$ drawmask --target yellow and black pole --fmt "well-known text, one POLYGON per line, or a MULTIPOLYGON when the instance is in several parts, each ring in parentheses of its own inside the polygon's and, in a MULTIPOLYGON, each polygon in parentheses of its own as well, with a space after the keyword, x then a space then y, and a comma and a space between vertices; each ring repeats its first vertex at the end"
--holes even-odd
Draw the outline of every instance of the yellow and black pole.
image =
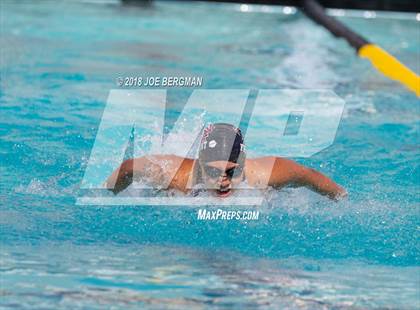
POLYGON ((356 33, 354 32, 334 18, 326 14, 322 6, 315 0, 302 0, 302 9, 307 16, 327 29, 334 35, 346 39, 349 44, 356 49, 358 56, 369 59, 372 64, 376 69, 389 78, 398 81, 404 85, 418 96, 420 96, 420 77, 415 73, 400 62, 394 57, 378 46, 368 41, 356 33))

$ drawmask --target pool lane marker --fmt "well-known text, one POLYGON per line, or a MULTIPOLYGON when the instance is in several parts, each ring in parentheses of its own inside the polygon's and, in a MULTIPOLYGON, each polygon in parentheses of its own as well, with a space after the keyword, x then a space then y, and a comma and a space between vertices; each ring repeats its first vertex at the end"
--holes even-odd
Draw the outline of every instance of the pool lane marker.
POLYGON ((404 85, 418 96, 420 96, 420 77, 390 54, 376 45, 368 41, 356 33, 334 18, 326 14, 324 8, 315 0, 302 0, 302 7, 305 14, 310 18, 327 29, 329 31, 335 36, 344 38, 351 46, 355 48, 359 57, 369 59, 374 67, 388 78, 398 81, 404 85))

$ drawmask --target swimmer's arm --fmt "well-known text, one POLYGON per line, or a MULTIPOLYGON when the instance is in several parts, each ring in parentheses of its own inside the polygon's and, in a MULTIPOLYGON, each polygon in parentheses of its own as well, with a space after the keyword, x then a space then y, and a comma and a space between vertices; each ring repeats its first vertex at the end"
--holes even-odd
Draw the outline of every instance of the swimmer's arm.
POLYGON ((174 171, 176 172, 184 159, 174 155, 152 155, 145 157, 140 157, 124 161, 111 175, 107 180, 105 186, 109 190, 116 194, 127 188, 133 181, 133 179, 141 180, 150 185, 160 187, 165 187, 165 184, 172 188, 172 187, 176 188, 176 182, 178 174, 174 175, 174 171), (171 182, 172 178, 176 181, 171 182))
POLYGON ((133 181, 134 170, 134 166, 136 167, 137 173, 144 171, 148 163, 148 160, 144 157, 141 157, 133 159, 129 159, 123 162, 110 176, 105 183, 106 188, 116 194, 122 191, 128 187, 133 181))
POLYGON ((286 179, 288 184, 296 186, 305 186, 318 193, 324 195, 333 200, 337 200, 348 195, 347 194, 346 190, 337 184, 329 178, 316 170, 306 167, 295 162, 294 161, 282 158, 274 158, 274 164, 269 183, 272 186, 276 186, 277 180, 284 184, 286 179))
POLYGON ((106 188, 116 194, 127 188, 133 181, 133 179, 140 179, 151 185, 158 185, 162 182, 163 170, 159 163, 170 157, 171 156, 159 155, 152 155, 152 156, 133 158, 135 159, 129 159, 123 162, 111 175, 106 182, 106 188))

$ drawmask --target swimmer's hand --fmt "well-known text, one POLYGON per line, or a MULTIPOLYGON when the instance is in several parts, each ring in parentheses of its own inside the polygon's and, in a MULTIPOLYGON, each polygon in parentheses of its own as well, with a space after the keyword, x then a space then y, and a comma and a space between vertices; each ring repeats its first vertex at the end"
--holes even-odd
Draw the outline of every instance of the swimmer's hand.
POLYGON ((348 197, 348 192, 342 187, 338 185, 337 185, 339 188, 339 190, 331 197, 330 198, 336 201, 338 201, 348 197))
POLYGON ((105 187, 109 190, 116 194, 128 187, 132 183, 133 179, 134 159, 130 159, 123 162, 111 175, 105 182, 105 187))

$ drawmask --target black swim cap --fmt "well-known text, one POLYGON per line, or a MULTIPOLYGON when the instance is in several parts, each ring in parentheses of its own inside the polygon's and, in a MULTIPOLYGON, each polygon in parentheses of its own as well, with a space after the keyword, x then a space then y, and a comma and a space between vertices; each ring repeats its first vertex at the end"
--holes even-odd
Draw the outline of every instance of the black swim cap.
POLYGON ((245 159, 245 149, 244 140, 240 129, 232 125, 225 123, 218 123, 212 124, 203 129, 203 134, 200 145, 199 158, 200 163, 205 163, 213 161, 228 161, 240 164, 242 165, 245 159))

